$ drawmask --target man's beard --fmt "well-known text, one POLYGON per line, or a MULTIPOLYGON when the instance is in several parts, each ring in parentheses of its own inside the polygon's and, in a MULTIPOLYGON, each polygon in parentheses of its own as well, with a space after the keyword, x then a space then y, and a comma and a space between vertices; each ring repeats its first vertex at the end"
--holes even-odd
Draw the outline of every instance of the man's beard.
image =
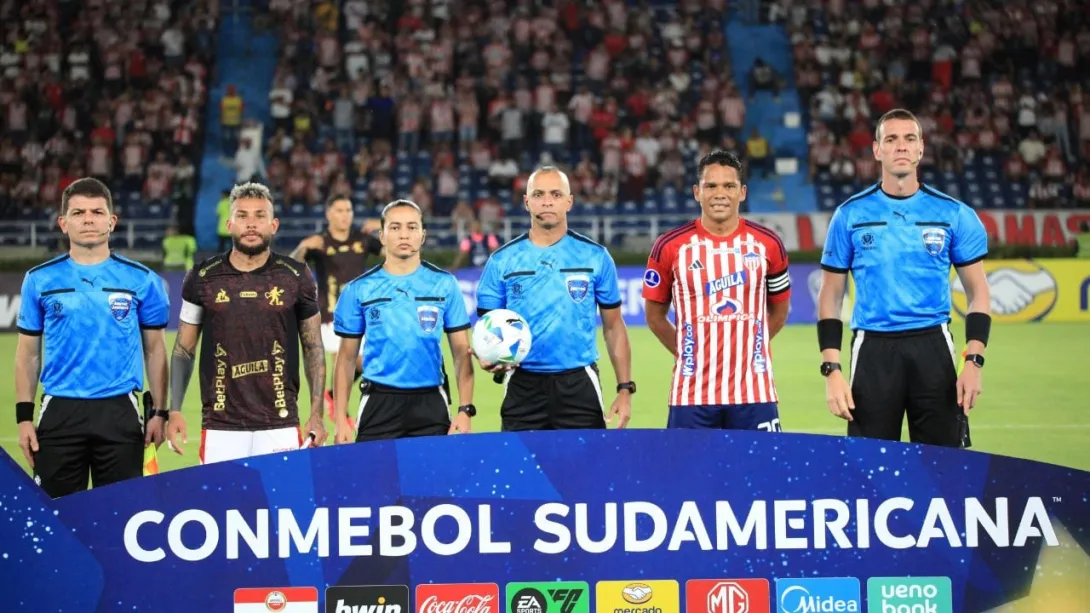
POLYGON ((253 246, 248 246, 241 243, 241 239, 236 237, 232 237, 233 246, 234 250, 251 257, 259 255, 270 249, 271 237, 265 237, 263 236, 260 244, 253 246))

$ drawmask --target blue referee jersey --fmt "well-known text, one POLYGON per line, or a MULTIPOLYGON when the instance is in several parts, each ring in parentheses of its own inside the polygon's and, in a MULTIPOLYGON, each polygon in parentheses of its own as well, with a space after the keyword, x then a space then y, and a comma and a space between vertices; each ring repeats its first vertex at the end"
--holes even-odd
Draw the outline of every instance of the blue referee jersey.
POLYGON ((878 332, 895 332, 930 327, 950 322, 951 309, 950 268, 967 266, 985 258, 988 252, 986 231, 977 214, 967 205, 922 183, 918 192, 906 197, 891 196, 876 185, 848 199, 836 209, 830 222, 821 262, 825 270, 851 274, 855 283, 855 298, 851 329, 878 332))
POLYGON ((401 389, 413 389, 439 386, 444 383, 443 360, 441 345, 442 334, 465 330, 470 327, 467 309, 456 278, 451 274, 427 262, 422 262, 421 266, 408 275, 393 275, 380 266, 376 266, 350 282, 343 288, 334 312, 334 330, 337 335, 349 338, 366 337, 363 353, 364 378, 375 383, 401 389))
POLYGON ((81 265, 64 255, 33 268, 24 276, 17 328, 22 335, 43 335, 43 362, 41 380, 44 394, 51 396, 82 399, 96 399, 120 396, 144 388, 142 329, 163 329, 168 324, 169 306, 163 281, 157 274, 140 264, 115 254, 95 265, 81 265))
POLYGON ((486 264, 477 289, 478 311, 506 308, 520 314, 529 324, 533 340, 530 352, 519 367, 532 372, 561 372, 585 367, 597 361, 597 308, 608 309, 621 307, 621 300, 615 263, 605 247, 576 232, 569 231, 559 242, 547 247, 536 246, 525 233, 514 239, 492 254, 486 264))

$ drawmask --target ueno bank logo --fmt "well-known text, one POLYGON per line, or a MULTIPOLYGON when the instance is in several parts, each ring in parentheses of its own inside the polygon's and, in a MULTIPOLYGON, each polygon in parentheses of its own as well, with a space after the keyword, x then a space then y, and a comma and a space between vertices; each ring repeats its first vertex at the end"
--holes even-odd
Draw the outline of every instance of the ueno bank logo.
POLYGON ((499 588, 497 584, 431 584, 417 586, 416 595, 417 613, 499 613, 499 588))
POLYGON ((770 613, 770 583, 764 579, 727 579, 725 580, 691 580, 686 583, 686 613, 770 613))
POLYGON ((897 578, 871 577, 867 584, 868 613, 953 613, 952 594, 952 583, 948 577, 929 577, 897 578))

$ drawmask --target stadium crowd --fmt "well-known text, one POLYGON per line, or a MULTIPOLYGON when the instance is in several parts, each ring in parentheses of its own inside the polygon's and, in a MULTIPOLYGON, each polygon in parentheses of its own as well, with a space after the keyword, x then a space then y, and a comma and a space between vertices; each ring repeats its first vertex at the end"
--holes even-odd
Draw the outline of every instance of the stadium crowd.
MULTIPOLYGON (((512 207, 533 165, 551 162, 570 168, 577 202, 605 209, 620 201, 643 201, 645 190, 686 189, 698 158, 715 145, 741 154, 759 176, 772 173, 770 144, 760 133, 744 133, 747 102, 738 84, 779 93, 785 81, 760 60, 745 74, 733 74, 724 28, 727 6, 723 0, 688 0, 666 7, 612 0, 592 5, 571 0, 514 3, 438 0, 262 0, 262 21, 279 36, 279 62, 269 96, 271 123, 261 126, 241 112, 225 132, 224 153, 235 161, 238 180, 265 179, 289 211, 308 210, 331 193, 349 193, 365 210, 406 192, 431 215, 494 223, 512 207)), ((878 177, 870 146, 874 118, 895 105, 918 110, 927 136, 923 172, 957 178, 939 187, 1004 183, 998 203, 1036 207, 1090 204, 1090 70, 1090 10, 1071 0, 1049 2, 965 3, 933 20, 934 2, 776 0, 765 3, 769 20, 785 25, 794 48, 795 82, 807 113, 811 178, 821 184, 860 186, 878 177)), ((0 217, 47 217, 64 187, 78 176, 100 176, 116 189, 121 208, 193 203, 208 80, 214 58, 219 2, 162 0, 29 3, 0 0, 5 25, 0 61, 0 105, 4 109, 0 151, 0 217)))
POLYGON ((215 36, 219 5, 216 0, 101 0, 85 2, 32 3, 1 0, 0 17, 4 23, 3 46, 0 56, 0 106, 3 110, 3 133, 0 137, 0 219, 48 217, 59 201, 62 189, 81 176, 95 176, 114 187, 120 207, 131 206, 134 212, 150 205, 191 204, 198 179, 196 167, 209 70, 215 57, 215 36))
POLYGON ((269 97, 273 123, 263 137, 261 164, 240 164, 247 177, 262 173, 287 204, 314 205, 333 192, 350 193, 369 206, 384 203, 396 192, 407 193, 431 215, 495 222, 513 204, 535 164, 553 162, 570 168, 576 201, 586 204, 644 199, 644 189, 672 186, 680 190, 691 182, 697 158, 715 145, 743 151, 745 103, 735 81, 723 32, 725 3, 690 1, 662 10, 615 0, 592 6, 571 0, 508 4, 502 2, 427 0, 406 3, 360 0, 307 4, 272 0, 272 22, 281 26, 281 58, 269 97))
MULTIPOLYGON (((1090 206, 1090 71, 1090 11, 1085 3, 1066 0, 1043 2, 895 2, 834 0, 824 3, 776 0, 768 13, 773 22, 785 24, 793 45, 798 91, 810 115, 810 177, 857 186, 875 181, 879 170, 871 152, 874 119, 897 105, 915 110, 923 125, 926 145, 921 166, 925 176, 952 175, 969 179, 956 185, 992 190, 997 183, 1012 185, 1014 196, 1005 205, 1035 207, 1090 206)), ((1001 195, 990 203, 1004 202, 1001 195)))

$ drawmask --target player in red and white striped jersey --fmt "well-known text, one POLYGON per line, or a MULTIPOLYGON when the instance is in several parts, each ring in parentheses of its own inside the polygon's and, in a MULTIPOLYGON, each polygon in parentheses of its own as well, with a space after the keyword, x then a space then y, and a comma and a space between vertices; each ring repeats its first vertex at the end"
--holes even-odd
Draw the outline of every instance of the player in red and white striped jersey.
POLYGON ((738 210, 746 195, 741 162, 734 154, 719 150, 705 156, 698 165, 699 184, 692 189, 702 211, 700 218, 660 235, 650 254, 643 287, 647 323, 655 335, 677 357, 673 374, 668 427, 765 430, 780 431, 776 392, 769 341, 781 330, 787 319, 790 291, 787 253, 775 232, 740 217, 738 210), (678 322, 676 328, 666 317, 672 305, 678 322))

